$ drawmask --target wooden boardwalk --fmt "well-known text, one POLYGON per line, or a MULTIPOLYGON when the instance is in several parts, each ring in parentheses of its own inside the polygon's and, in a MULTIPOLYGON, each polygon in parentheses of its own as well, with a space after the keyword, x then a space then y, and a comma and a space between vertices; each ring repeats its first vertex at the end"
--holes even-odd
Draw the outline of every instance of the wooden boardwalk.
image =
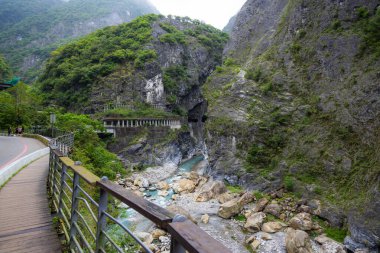
POLYGON ((30 164, 9 181, 0 191, 0 253, 17 252, 31 252, 36 253, 43 252, 50 253, 61 252, 61 245, 56 232, 53 228, 51 214, 48 204, 46 186, 46 182, 48 171, 48 166, 49 156, 44 157, 30 164))

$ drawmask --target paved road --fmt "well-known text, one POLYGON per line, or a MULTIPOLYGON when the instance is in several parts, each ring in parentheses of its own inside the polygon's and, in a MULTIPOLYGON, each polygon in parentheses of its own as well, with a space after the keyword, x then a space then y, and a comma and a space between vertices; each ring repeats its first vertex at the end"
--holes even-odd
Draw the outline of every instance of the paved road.
POLYGON ((46 147, 42 143, 37 140, 31 138, 13 137, 4 136, 0 136, 0 170, 18 159, 37 150, 46 147))

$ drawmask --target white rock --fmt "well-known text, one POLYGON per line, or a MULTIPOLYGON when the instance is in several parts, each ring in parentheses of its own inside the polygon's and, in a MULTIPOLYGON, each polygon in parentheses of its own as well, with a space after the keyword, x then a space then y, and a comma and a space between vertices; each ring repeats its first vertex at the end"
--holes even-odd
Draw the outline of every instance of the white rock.
POLYGON ((209 218, 210 218, 208 214, 205 214, 201 216, 201 221, 205 224, 207 224, 209 222, 209 218))

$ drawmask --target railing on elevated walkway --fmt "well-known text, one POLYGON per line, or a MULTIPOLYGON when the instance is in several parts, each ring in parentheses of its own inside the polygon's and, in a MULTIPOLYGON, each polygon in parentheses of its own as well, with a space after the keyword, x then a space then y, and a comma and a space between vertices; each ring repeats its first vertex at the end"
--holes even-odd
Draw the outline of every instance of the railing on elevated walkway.
POLYGON ((63 231, 71 252, 152 252, 149 247, 136 237, 131 230, 112 215, 109 206, 110 197, 116 198, 148 219, 171 235, 170 253, 183 253, 187 251, 191 253, 222 253, 230 251, 189 220, 180 215, 174 215, 167 210, 153 203, 110 181, 105 177, 100 179, 85 168, 77 164, 57 149, 60 145, 56 141, 55 146, 51 146, 48 184, 52 205, 61 221, 63 231), (122 245, 115 241, 113 233, 115 225, 123 232, 123 237, 133 239, 138 250, 132 247, 130 243, 122 245))

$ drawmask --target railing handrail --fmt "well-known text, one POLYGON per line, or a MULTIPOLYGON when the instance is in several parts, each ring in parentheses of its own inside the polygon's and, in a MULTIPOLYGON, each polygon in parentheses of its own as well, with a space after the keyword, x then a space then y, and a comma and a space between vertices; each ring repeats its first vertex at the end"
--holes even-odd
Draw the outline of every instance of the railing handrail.
MULTIPOLYGON (((82 166, 78 165, 68 157, 63 155, 60 151, 51 149, 51 157, 49 179, 50 184, 49 189, 53 189, 52 199, 56 201, 54 205, 64 221, 63 224, 73 224, 74 227, 68 227, 65 232, 71 247, 78 247, 79 243, 73 235, 78 232, 78 226, 75 222, 78 217, 76 209, 78 205, 79 198, 78 191, 84 191, 79 185, 79 178, 81 178, 93 187, 100 189, 100 200, 97 206, 99 211, 97 221, 96 245, 97 250, 94 252, 105 252, 101 245, 104 238, 108 236, 104 231, 107 216, 110 215, 106 212, 107 206, 107 195, 111 195, 147 218, 164 230, 171 234, 171 253, 180 253, 185 252, 185 249, 191 253, 209 253, 213 252, 224 253, 230 253, 232 252, 193 223, 182 216, 175 215, 167 210, 139 196, 117 184, 116 184, 105 178, 101 179, 82 166), (69 179, 73 182, 73 187, 68 187, 73 195, 71 203, 71 215, 69 218, 65 216, 63 208, 67 208, 62 203, 61 199, 67 193, 61 188, 57 193, 53 192, 58 188, 55 182, 60 181, 60 187, 65 187, 68 169, 74 172, 74 177, 69 179), (55 175, 59 174, 53 169, 61 167, 61 176, 56 179, 55 175)), ((152 252, 147 250, 144 244, 143 248, 148 252, 152 252)), ((91 197, 90 201, 95 201, 91 197)), ((141 246, 141 241, 137 241, 141 246)), ((84 236, 83 233, 79 236, 84 236)))

